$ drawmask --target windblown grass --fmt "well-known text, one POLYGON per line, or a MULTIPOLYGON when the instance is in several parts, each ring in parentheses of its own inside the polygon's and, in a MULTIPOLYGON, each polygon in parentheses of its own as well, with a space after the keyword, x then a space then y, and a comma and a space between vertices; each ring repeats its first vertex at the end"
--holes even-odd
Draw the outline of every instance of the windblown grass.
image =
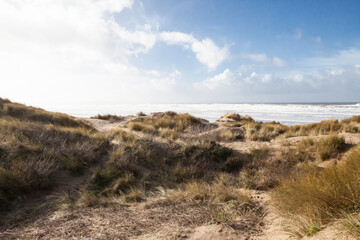
MULTIPOLYGON (((304 173, 292 178, 282 180, 281 184, 273 192, 273 197, 274 205, 279 211, 283 215, 293 222, 293 231, 300 235, 312 235, 321 228, 322 225, 338 219, 343 219, 344 214, 356 214, 360 209, 360 186, 359 182, 360 162, 360 147, 358 146, 346 156, 343 164, 320 170, 316 168, 310 168, 304 173), (302 225, 303 227, 299 229, 295 225, 302 225)), ((356 226, 352 220, 346 224, 349 230, 356 226)))

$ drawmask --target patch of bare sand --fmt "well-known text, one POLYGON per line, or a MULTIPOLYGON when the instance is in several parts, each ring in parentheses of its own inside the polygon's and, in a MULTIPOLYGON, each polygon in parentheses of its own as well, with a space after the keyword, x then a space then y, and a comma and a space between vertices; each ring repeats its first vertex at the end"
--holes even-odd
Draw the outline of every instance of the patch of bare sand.
POLYGON ((124 117, 119 119, 111 120, 94 119, 90 118, 82 119, 84 120, 90 124, 96 129, 101 132, 107 132, 113 129, 121 127, 127 122, 131 120, 137 118, 133 116, 127 116, 129 117, 124 117))
POLYGON ((147 236, 156 236, 156 232, 159 240, 168 238, 178 234, 174 229, 177 225, 179 229, 190 228, 209 222, 208 209, 198 204, 180 203, 171 205, 155 205, 148 207, 145 205, 126 206, 116 205, 106 207, 90 208, 79 208, 64 210, 59 210, 45 217, 39 219, 32 223, 16 227, 0 233, 0 239, 94 239, 119 239, 140 238, 147 239, 147 236))

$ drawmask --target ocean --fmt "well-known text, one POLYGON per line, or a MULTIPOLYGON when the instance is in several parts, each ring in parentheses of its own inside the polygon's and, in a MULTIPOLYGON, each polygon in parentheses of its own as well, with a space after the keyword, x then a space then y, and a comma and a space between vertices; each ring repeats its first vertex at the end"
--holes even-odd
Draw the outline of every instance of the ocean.
POLYGON ((286 125, 305 124, 317 122, 328 119, 337 119, 341 120, 356 115, 360 115, 360 103, 281 103, 267 104, 256 103, 252 104, 135 104, 92 105, 74 106, 47 106, 46 109, 48 110, 66 113, 78 117, 90 117, 99 114, 114 114, 122 116, 133 115, 141 111, 147 114, 154 112, 174 111, 180 113, 188 113, 195 116, 209 120, 210 122, 214 122, 227 112, 235 112, 244 115, 249 115, 257 121, 261 121, 265 122, 272 121, 276 121, 286 125))

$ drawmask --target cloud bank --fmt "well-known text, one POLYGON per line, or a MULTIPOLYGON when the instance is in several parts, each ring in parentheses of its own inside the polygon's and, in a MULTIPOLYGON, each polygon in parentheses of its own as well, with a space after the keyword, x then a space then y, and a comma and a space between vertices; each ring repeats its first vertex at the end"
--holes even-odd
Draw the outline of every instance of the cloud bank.
MULTIPOLYGON (((52 0, 2 0, 0 4, 0 97, 8 97, 16 101, 40 105, 45 102, 64 103, 109 103, 196 102, 283 101, 356 101, 360 87, 360 49, 350 48, 337 51, 326 57, 311 57, 289 61, 266 53, 238 53, 239 58, 235 60, 227 44, 221 46, 208 37, 200 38, 195 35, 177 31, 163 31, 150 21, 145 20, 140 24, 126 26, 116 19, 126 11, 132 11, 137 2, 130 0, 52 0), (205 67, 200 74, 176 65, 164 69, 154 63, 150 69, 143 66, 144 56, 151 54, 157 46, 165 48, 181 48, 205 67)), ((296 39, 304 38, 301 30, 296 32, 296 39)), ((310 41, 324 42, 319 36, 310 41)))

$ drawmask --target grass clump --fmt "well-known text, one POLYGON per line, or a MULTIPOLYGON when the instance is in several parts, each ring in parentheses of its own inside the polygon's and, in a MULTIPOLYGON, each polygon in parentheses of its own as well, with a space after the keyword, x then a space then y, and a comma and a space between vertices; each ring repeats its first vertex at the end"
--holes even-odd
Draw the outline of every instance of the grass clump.
POLYGON ((342 123, 346 123, 344 124, 349 123, 360 123, 360 115, 356 115, 351 117, 350 118, 344 119, 340 122, 342 123))
POLYGON ((121 117, 116 115, 110 114, 105 114, 103 115, 99 114, 90 118, 94 119, 109 120, 116 120, 121 119, 121 117))
POLYGON ((224 130, 221 132, 220 133, 220 139, 224 141, 230 141, 241 140, 243 139, 243 135, 241 133, 227 129, 229 130, 224 130))
POLYGON ((203 124, 200 119, 194 117, 188 114, 178 114, 174 112, 167 112, 163 113, 159 113, 152 116, 148 116, 144 118, 140 118, 130 122, 127 127, 132 130, 147 133, 159 135, 162 137, 168 138, 172 140, 176 140, 181 132, 184 132, 187 128, 191 127, 195 127, 203 124))
POLYGON ((333 157, 340 153, 344 148, 346 144, 345 143, 345 139, 336 135, 332 135, 320 140, 317 144, 317 151, 319 155, 321 160, 325 160, 331 157, 333 157))
POLYGON ((288 127, 284 125, 282 125, 278 123, 273 122, 265 123, 258 123, 255 122, 251 123, 247 123, 244 127, 246 131, 246 138, 253 141, 269 141, 283 134, 287 131, 288 127))
POLYGON ((179 134, 176 130, 172 129, 164 128, 166 129, 160 129, 159 132, 159 136, 165 138, 169 139, 173 141, 174 141, 179 138, 179 134))
POLYGON ((122 143, 130 145, 134 144, 136 140, 136 135, 131 132, 126 131, 121 129, 115 129, 111 131, 110 130, 109 137, 112 139, 121 143, 122 143))
POLYGON ((143 112, 141 111, 137 113, 136 116, 141 117, 143 117, 148 116, 143 112))
MULTIPOLYGON (((343 218, 344 214, 356 214, 360 209, 360 186, 359 182, 360 162, 360 147, 358 146, 343 159, 343 164, 320 170, 317 168, 310 168, 304 173, 291 178, 282 180, 279 186, 272 193, 274 205, 280 213, 297 225, 307 222, 312 224, 316 223, 317 228, 324 224, 343 218)), ((299 231, 304 235, 310 235, 305 231, 299 231)))
POLYGON ((223 116, 223 118, 225 118, 230 119, 237 122, 254 122, 254 121, 250 116, 246 115, 247 116, 242 116, 236 113, 228 113, 223 116))

